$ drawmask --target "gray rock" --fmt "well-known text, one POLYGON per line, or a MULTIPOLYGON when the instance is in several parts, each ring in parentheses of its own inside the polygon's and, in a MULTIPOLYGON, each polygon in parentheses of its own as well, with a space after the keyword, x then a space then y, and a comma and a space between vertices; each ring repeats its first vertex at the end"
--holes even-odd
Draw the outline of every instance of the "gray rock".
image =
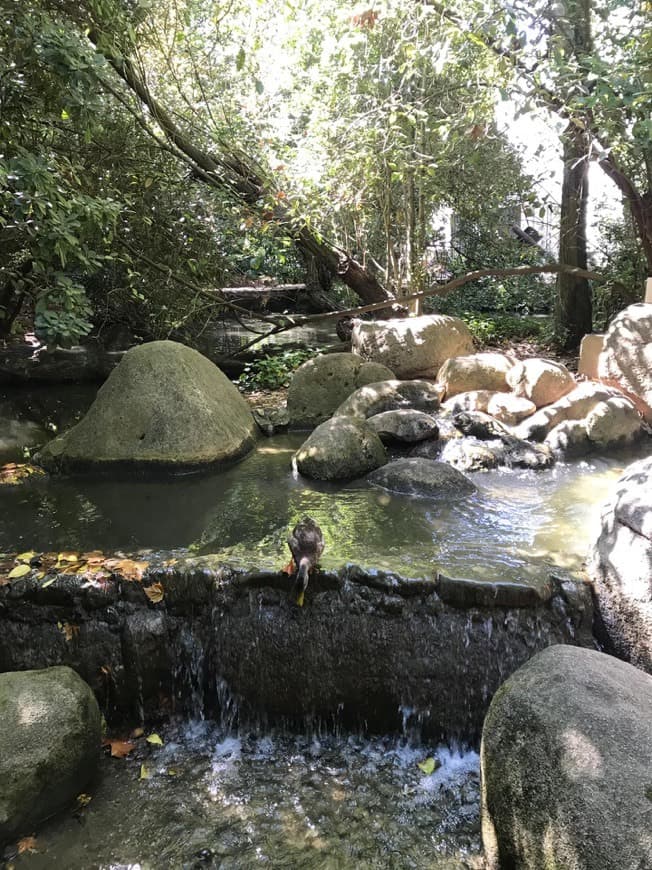
POLYGON ((368 475, 368 481, 372 484, 397 493, 427 496, 442 496, 449 499, 452 495, 462 497, 476 491, 476 485, 459 471, 445 463, 423 458, 406 458, 391 462, 368 475))
POLYGON ((271 436, 287 429, 290 422, 289 414, 286 408, 253 408, 252 413, 255 421, 262 433, 268 436, 271 436))
MULTIPOLYGON (((499 467, 536 469, 549 467, 554 460, 551 450, 545 445, 533 444, 506 434, 499 439, 481 440, 472 436, 448 441, 442 448, 440 455, 441 461, 449 463, 462 471, 476 471, 499 467)), ((416 455, 415 449, 409 455, 416 455)))
POLYGON ((386 411, 368 418, 367 425, 377 433, 383 442, 394 441, 405 443, 414 443, 428 439, 438 438, 439 430, 437 423, 432 416, 420 411, 404 409, 405 410, 386 411))
POLYGON ((650 364, 650 345, 652 341, 652 303, 639 303, 628 306, 614 317, 604 337, 603 349, 598 358, 598 375, 602 381, 619 386, 631 396, 636 398, 637 405, 648 422, 652 422, 652 370, 650 364))
POLYGON ((288 391, 287 405, 291 426, 311 428, 328 419, 347 397, 364 385, 394 378, 394 373, 384 365, 372 362, 366 362, 358 356, 351 353, 335 353, 319 356, 306 362, 294 373, 288 391))
POLYGON ((383 321, 354 321, 352 337, 352 351, 364 359, 381 363, 389 367, 398 378, 435 378, 442 364, 451 357, 471 353, 473 349, 473 339, 465 323, 457 317, 436 314, 409 318, 399 318, 383 321))
POLYGON ((248 453, 254 446, 257 428, 249 407, 236 388, 216 366, 196 351, 172 341, 157 341, 129 350, 101 388, 91 408, 78 424, 48 444, 39 454, 38 461, 50 470, 78 470, 112 468, 118 466, 146 468, 194 468, 232 461, 248 453))
POLYGON ((438 411, 440 404, 441 388, 431 381, 417 380, 408 381, 388 380, 366 385, 353 393, 336 409, 335 416, 348 416, 365 419, 386 411, 406 409, 428 412, 438 411))
POLYGON ((30 670, 0 674, 0 843, 33 831, 33 827, 62 808, 80 793, 95 773, 99 757, 101 734, 101 717, 95 697, 88 686, 71 668, 61 666, 40 670, 30 670))
POLYGON ((310 478, 322 480, 348 480, 357 478, 382 465, 387 461, 385 450, 379 436, 361 420, 347 417, 335 417, 321 424, 314 430, 295 455, 296 466, 300 473, 310 478))
POLYGON ((606 637, 601 638, 619 656, 652 674, 652 457, 630 464, 615 486, 613 493, 602 509, 600 533, 590 549, 588 571, 594 585, 597 608, 606 637))
POLYGON ((571 372, 562 364, 558 362, 539 358, 529 358, 516 364, 507 374, 507 382, 517 396, 526 398, 534 403, 537 408, 556 402, 574 389, 576 382, 571 372))
POLYGON ((519 670, 496 692, 484 723, 481 754, 483 806, 482 811, 483 844, 489 870, 508 867, 536 870, 633 870, 652 867, 652 790, 652 677, 603 653, 559 645, 545 649, 519 670))
POLYGON ((501 437, 507 433, 507 429, 501 423, 490 416, 481 412, 478 411, 474 412, 464 412, 453 415, 453 423, 464 435, 468 435, 487 440, 501 437))
POLYGON ((568 394, 552 404, 538 410, 513 429, 515 435, 526 440, 532 440, 543 441, 551 430, 560 423, 567 420, 583 420, 600 403, 615 397, 623 397, 622 392, 616 389, 592 382, 585 382, 580 384, 568 394))

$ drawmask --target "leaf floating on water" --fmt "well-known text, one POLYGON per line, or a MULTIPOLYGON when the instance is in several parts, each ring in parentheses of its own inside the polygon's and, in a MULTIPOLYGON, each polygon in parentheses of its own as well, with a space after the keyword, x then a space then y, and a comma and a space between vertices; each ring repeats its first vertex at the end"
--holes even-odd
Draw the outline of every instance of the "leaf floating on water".
POLYGON ((16 556, 16 561, 28 563, 37 555, 35 551, 27 551, 16 556))
POLYGON ((136 748, 136 744, 132 742, 133 741, 104 738, 101 745, 110 747, 110 756, 116 758, 124 758, 136 748))
POLYGON ((426 775, 430 775, 441 766, 441 762, 432 757, 428 757, 423 761, 419 762, 418 765, 419 769, 426 775))
MULTIPOLYGON (((54 583, 58 578, 57 576, 51 576, 42 584, 41 588, 44 589, 48 587, 54 583)), ((41 576, 46 576, 42 574, 41 576)))
POLYGON ((126 580, 135 581, 141 581, 145 571, 150 563, 146 561, 136 561, 126 558, 120 559, 109 559, 105 561, 104 566, 109 570, 113 572, 118 573, 123 576, 126 580))
POLYGON ((144 589, 146 595, 151 602, 157 603, 163 600, 165 594, 165 590, 160 582, 157 582, 148 587, 144 589))
POLYGON ((27 852, 33 853, 37 853, 37 841, 35 836, 27 836, 19 840, 17 844, 17 850, 18 854, 23 854, 27 852))
POLYGON ((153 733, 146 737, 146 741, 151 744, 155 745, 164 746, 163 742, 159 735, 155 733, 153 733))
POLYGON ((8 575, 8 579, 15 579, 23 577, 30 573, 32 569, 31 569, 30 565, 22 563, 18 565, 11 570, 8 575))
POLYGON ((57 559, 58 562, 67 563, 75 563, 79 561, 79 558, 77 554, 73 552, 63 552, 58 554, 57 559))
POLYGON ((151 773, 147 767, 146 768, 145 764, 141 764, 139 780, 143 780, 151 778, 151 773))

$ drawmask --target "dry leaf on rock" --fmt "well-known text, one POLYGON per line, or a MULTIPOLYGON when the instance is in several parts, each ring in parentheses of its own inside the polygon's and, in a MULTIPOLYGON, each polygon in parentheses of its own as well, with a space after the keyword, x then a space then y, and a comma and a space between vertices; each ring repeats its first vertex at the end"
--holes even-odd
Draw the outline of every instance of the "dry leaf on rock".
POLYGON ((148 587, 144 589, 145 593, 150 601, 157 603, 163 600, 165 594, 165 590, 160 582, 157 582, 148 587))
POLYGON ((120 758, 124 758, 136 748, 136 744, 129 740, 123 740, 104 738, 101 745, 110 747, 110 753, 111 757, 120 758))
POLYGON ((33 853, 37 852, 37 842, 35 836, 27 836, 19 840, 17 844, 17 848, 18 854, 23 854, 27 852, 33 853))

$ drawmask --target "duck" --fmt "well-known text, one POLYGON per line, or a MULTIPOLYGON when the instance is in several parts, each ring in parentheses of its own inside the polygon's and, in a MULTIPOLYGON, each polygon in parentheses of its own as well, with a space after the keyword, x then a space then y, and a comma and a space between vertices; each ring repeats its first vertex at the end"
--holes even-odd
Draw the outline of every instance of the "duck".
POLYGON ((297 591, 296 604, 301 608, 304 603, 304 596, 310 575, 317 565, 325 546, 322 530, 312 517, 304 517, 294 528, 287 542, 292 555, 293 566, 296 571, 296 587, 297 591))

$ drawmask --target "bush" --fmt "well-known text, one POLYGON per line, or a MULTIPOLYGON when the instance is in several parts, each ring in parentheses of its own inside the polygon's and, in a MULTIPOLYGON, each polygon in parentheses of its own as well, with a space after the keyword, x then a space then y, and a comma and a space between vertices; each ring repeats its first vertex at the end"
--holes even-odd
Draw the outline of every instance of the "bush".
POLYGON ((288 386, 293 372, 303 363, 317 354, 315 349, 308 348, 304 349, 287 350, 275 355, 267 355, 261 359, 247 364, 242 375, 238 378, 238 388, 243 392, 252 392, 258 390, 276 390, 288 386))
POLYGON ((535 317, 520 317, 512 315, 491 314, 484 314, 476 312, 465 311, 460 314, 476 341, 480 344, 496 345, 512 341, 520 341, 531 339, 542 342, 546 342, 550 339, 551 331, 551 326, 549 318, 535 317))

